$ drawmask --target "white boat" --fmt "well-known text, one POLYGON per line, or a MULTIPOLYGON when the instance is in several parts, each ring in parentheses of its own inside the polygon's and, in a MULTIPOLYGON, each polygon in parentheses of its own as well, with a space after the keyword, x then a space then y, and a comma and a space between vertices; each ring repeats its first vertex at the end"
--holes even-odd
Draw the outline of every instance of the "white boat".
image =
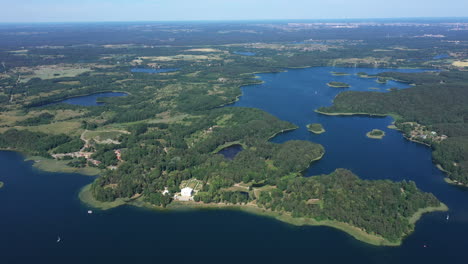
POLYGON ((92 210, 88 210, 88 214, 92 214, 94 212, 92 210))
POLYGON ((448 221, 449 219, 449 215, 447 214, 446 220, 448 221))
POLYGON ((57 242, 58 244, 61 240, 61 239, 58 235, 57 242))

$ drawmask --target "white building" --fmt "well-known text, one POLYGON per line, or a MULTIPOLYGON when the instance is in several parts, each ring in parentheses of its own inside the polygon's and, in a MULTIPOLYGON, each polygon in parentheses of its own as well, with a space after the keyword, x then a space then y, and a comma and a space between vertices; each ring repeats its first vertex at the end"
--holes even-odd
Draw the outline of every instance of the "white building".
POLYGON ((182 189, 181 192, 181 196, 186 197, 191 197, 193 192, 193 189, 189 187, 186 187, 182 189))

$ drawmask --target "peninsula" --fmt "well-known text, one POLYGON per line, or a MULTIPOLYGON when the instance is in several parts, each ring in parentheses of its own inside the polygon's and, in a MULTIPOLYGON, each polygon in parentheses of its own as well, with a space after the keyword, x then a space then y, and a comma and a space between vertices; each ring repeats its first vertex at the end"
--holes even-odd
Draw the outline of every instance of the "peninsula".
POLYGON ((463 185, 468 185, 468 139, 467 134, 468 126, 462 117, 467 115, 466 109, 460 106, 468 105, 468 93, 466 87, 468 80, 468 71, 448 71, 446 72, 404 73, 391 72, 378 74, 379 77, 395 79, 407 83, 415 84, 412 88, 401 90, 394 90, 387 93, 371 92, 359 92, 349 91, 341 93, 335 98, 332 106, 319 108, 316 112, 328 115, 353 115, 357 113, 371 115, 392 115, 395 119, 395 126, 410 140, 424 144, 433 149, 433 160, 447 175, 451 182, 463 185))

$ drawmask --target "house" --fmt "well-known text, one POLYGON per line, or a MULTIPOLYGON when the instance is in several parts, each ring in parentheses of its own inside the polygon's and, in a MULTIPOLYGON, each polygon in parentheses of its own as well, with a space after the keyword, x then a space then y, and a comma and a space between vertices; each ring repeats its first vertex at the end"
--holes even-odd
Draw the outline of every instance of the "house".
POLYGON ((186 187, 182 189, 181 192, 181 196, 186 197, 191 197, 193 192, 193 189, 189 187, 186 187))

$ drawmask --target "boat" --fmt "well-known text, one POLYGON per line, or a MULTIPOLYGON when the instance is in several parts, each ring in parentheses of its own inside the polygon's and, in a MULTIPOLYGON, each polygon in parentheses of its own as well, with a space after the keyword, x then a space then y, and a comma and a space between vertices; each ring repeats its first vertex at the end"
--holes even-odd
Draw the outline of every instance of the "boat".
POLYGON ((59 235, 56 242, 59 243, 61 240, 60 236, 59 235))
POLYGON ((448 221, 449 219, 449 215, 447 214, 446 220, 448 221))
POLYGON ((88 210, 88 214, 92 214, 94 212, 92 210, 88 210))

